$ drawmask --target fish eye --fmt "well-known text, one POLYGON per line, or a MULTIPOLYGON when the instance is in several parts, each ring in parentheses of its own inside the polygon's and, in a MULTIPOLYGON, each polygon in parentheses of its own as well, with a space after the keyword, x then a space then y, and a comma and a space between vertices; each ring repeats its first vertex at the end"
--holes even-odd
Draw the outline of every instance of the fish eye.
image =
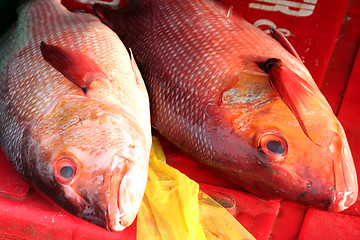
POLYGON ((69 184, 73 179, 75 177, 77 168, 75 163, 73 159, 69 157, 62 157, 55 163, 54 170, 54 177, 59 183, 64 184, 69 184))
POLYGON ((280 161, 285 157, 287 153, 288 147, 286 140, 280 135, 276 133, 267 133, 263 135, 262 135, 258 143, 258 151, 264 156, 268 159, 275 162, 280 161))
POLYGON ((74 171, 72 167, 69 166, 65 166, 61 168, 60 171, 60 175, 65 178, 68 179, 70 179, 73 175, 74 171))

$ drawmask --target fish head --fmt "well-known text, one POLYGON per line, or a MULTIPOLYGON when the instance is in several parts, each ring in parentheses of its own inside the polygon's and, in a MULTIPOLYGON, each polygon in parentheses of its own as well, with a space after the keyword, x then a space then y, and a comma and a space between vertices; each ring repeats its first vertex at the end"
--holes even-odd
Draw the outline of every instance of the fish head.
POLYGON ((39 164, 31 172, 33 185, 52 199, 54 203, 77 216, 112 231, 120 231, 133 223, 141 203, 147 181, 148 163, 151 143, 142 129, 126 113, 115 106, 110 107, 96 100, 90 100, 85 97, 59 99, 55 107, 41 118, 31 133, 33 144, 39 164))
POLYGON ((281 198, 295 201, 330 211, 341 211, 352 205, 356 201, 358 190, 356 173, 350 149, 343 128, 328 106, 318 89, 305 102, 297 103, 302 105, 296 109, 301 112, 299 117, 277 93, 269 81, 269 76, 262 73, 242 73, 241 80, 223 93, 221 102, 226 113, 226 118, 231 120, 231 130, 234 134, 228 137, 230 143, 221 143, 229 147, 229 155, 223 158, 240 160, 225 164, 224 172, 233 172, 227 177, 242 183, 245 188, 261 197, 270 198, 281 198), (236 147, 232 142, 237 142, 236 147))
MULTIPOLYGON (((267 115, 261 117, 262 121, 256 120, 252 121, 252 129, 248 133, 248 137, 252 140, 250 144, 256 150, 255 154, 259 167, 263 169, 264 175, 267 175, 265 186, 271 182, 276 195, 277 194, 285 199, 290 199, 323 209, 330 211, 341 211, 349 207, 356 201, 358 190, 356 172, 349 146, 340 124, 335 118, 329 118, 328 122, 320 121, 315 115, 311 123, 307 122, 308 129, 312 139, 306 135, 288 110, 283 105, 280 99, 276 103, 272 104, 271 109, 267 109, 267 115), (339 131, 328 130, 336 125, 339 129, 339 131)), ((321 114, 320 108, 316 110, 317 114, 321 114)))

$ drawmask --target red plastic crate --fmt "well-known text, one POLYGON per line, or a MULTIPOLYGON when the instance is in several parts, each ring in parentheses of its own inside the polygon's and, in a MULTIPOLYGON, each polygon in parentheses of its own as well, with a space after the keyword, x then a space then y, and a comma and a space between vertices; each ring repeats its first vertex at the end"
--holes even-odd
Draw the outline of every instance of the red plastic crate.
POLYGON ((280 206, 278 214, 271 231, 270 238, 271 239, 281 240, 296 239, 300 231, 302 224, 307 208, 306 206, 292 202, 286 201, 281 201, 280 206))
POLYGON ((339 120, 342 122, 345 132, 346 132, 355 162, 356 168, 357 166, 358 180, 360 181, 360 133, 360 123, 359 119, 360 115, 360 96, 359 92, 360 88, 360 51, 359 49, 356 59, 351 76, 348 83, 340 108, 338 116, 339 120))
MULTIPOLYGON (((291 33, 288 37, 312 74, 315 80, 321 88, 335 111, 339 110, 338 116, 346 131, 358 171, 358 177, 360 181, 360 121, 356 120, 360 117, 360 56, 359 52, 354 63, 360 37, 360 0, 334 0, 330 2, 323 0, 222 0, 226 3, 233 4, 233 10, 238 12, 250 22, 258 24, 260 28, 264 29, 271 25, 275 25, 285 33, 291 33)), ((360 201, 343 213, 330 213, 313 209, 294 203, 286 201, 264 201, 239 190, 239 187, 193 161, 191 157, 183 153, 162 138, 161 142, 164 148, 169 164, 183 172, 193 179, 200 183, 200 188, 219 201, 258 239, 360 239, 360 201)), ((31 189, 15 172, 0 153, 0 207, 0 238, 5 239, 136 239, 136 224, 119 233, 112 233, 78 218, 58 209, 31 189)))
POLYGON ((352 0, 349 4, 345 18, 344 17, 342 28, 336 41, 336 45, 332 55, 332 57, 325 76, 320 87, 321 91, 326 97, 333 110, 337 114, 339 110, 341 102, 351 74, 360 42, 360 0, 352 0))
POLYGON ((271 233, 272 228, 279 211, 280 203, 278 200, 268 201, 262 200, 248 193, 206 184, 200 184, 200 189, 220 203, 258 240, 265 240, 269 238, 271 233))
POLYGON ((1 149, 0 150, 0 161, 1 165, 0 172, 0 194, 7 195, 18 198, 22 198, 25 197, 28 193, 30 189, 29 185, 24 181, 16 171, 12 169, 11 165, 5 158, 3 153, 1 149))
POLYGON ((221 0, 225 3, 232 6, 244 19, 264 30, 268 30, 270 26, 276 27, 286 36, 302 59, 312 75, 316 83, 321 86, 326 71, 343 21, 350 0, 334 0, 330 1, 318 0, 228 0, 221 0))
POLYGON ((314 209, 309 209, 304 220, 298 239, 301 240, 316 239, 337 240, 341 239, 354 240, 359 239, 360 235, 360 218, 344 214, 336 213, 330 213, 321 211, 314 209))

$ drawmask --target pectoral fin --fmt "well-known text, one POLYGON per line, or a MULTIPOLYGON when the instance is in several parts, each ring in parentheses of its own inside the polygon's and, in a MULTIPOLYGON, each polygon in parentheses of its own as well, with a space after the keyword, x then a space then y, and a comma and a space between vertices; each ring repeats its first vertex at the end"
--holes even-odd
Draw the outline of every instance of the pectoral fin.
POLYGON ((305 113, 309 111, 311 107, 310 104, 316 94, 314 89, 307 81, 303 79, 283 64, 283 63, 280 59, 272 58, 266 61, 262 66, 262 69, 269 74, 270 78, 270 83, 272 87, 291 111, 292 111, 303 131, 309 139, 313 141, 309 134, 306 124, 305 113))
POLYGON ((51 45, 41 42, 40 47, 43 58, 53 67, 65 76, 69 80, 75 84, 79 87, 86 93, 89 86, 92 81, 101 79, 106 77, 105 75, 96 63, 95 61, 90 58, 86 55, 78 51, 62 47, 51 45))
POLYGON ((275 28, 270 27, 270 32, 272 35, 274 39, 275 39, 289 52, 301 61, 302 61, 300 57, 297 53, 293 46, 291 44, 287 39, 280 31, 275 28))

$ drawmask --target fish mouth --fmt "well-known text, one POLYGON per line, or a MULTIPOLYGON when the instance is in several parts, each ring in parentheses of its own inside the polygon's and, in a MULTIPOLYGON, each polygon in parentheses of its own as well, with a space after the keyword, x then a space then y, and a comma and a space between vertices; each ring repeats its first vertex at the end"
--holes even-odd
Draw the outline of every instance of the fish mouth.
POLYGON ((107 229, 110 231, 122 231, 126 228, 131 225, 132 222, 129 224, 124 221, 123 218, 126 218, 126 213, 120 213, 115 216, 114 215, 114 219, 109 219, 109 221, 107 225, 107 229))
POLYGON ((358 186, 356 172, 354 164, 349 147, 346 140, 338 133, 331 131, 328 145, 325 149, 328 151, 330 161, 332 165, 328 172, 330 174, 326 179, 322 177, 325 171, 326 170, 320 168, 312 177, 305 177, 305 179, 313 179, 310 181, 304 181, 308 185, 307 189, 309 190, 302 193, 298 199, 302 202, 321 209, 332 212, 340 212, 348 208, 356 202, 358 194, 358 186))
POLYGON ((111 168, 110 187, 109 205, 105 216, 106 228, 111 231, 122 231, 132 223, 130 214, 126 212, 128 210, 121 207, 122 192, 121 189, 123 189, 126 184, 126 177, 128 173, 129 165, 129 161, 128 159, 118 155, 114 155, 111 168))
POLYGON ((340 134, 336 132, 331 132, 331 139, 329 145, 329 149, 332 157, 334 177, 334 187, 332 192, 333 200, 329 207, 328 211, 340 212, 344 210, 354 204, 357 198, 358 194, 358 186, 356 172, 349 147, 346 140, 344 141, 340 134))
POLYGON ((355 203, 358 193, 357 195, 357 190, 355 191, 351 189, 350 190, 340 191, 335 191, 334 195, 333 193, 334 199, 333 203, 329 205, 328 211, 335 212, 340 212, 346 209, 355 203))
POLYGON ((120 165, 122 169, 115 170, 112 175, 111 180, 113 188, 112 194, 117 195, 117 197, 112 199, 109 203, 107 218, 107 228, 111 231, 121 231, 131 225, 135 219, 141 204, 142 199, 144 194, 147 181, 147 170, 139 166, 129 159, 125 158, 119 157, 120 165))

